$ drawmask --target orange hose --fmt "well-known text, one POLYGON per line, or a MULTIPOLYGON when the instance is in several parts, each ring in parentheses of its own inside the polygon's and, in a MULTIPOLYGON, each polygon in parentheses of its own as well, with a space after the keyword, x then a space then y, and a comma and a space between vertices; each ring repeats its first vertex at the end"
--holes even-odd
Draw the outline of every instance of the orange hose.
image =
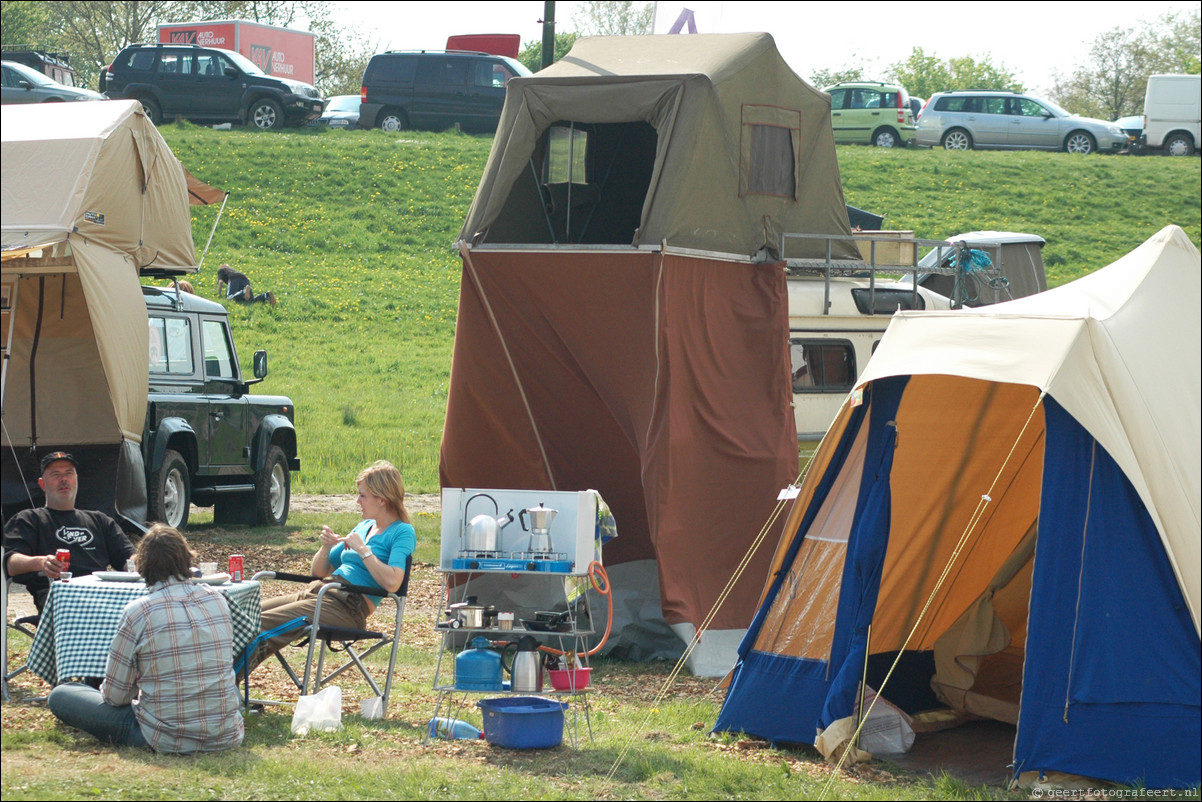
MULTIPOLYGON (((586 657, 597 653, 605 644, 611 632, 613 617, 613 605, 610 582, 603 566, 600 561, 593 561, 589 564, 587 573, 593 588, 599 593, 607 598, 607 621, 605 631, 602 638, 595 647, 585 653, 586 657), (601 583, 597 582, 600 577, 601 583)), ((539 650, 561 656, 566 656, 565 652, 543 644, 539 650)))

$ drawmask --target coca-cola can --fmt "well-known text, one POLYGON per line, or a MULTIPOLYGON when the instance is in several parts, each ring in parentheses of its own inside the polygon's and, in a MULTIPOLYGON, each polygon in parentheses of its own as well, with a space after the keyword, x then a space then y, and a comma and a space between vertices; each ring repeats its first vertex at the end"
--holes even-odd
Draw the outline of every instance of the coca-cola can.
POLYGON ((231 555, 229 558, 228 571, 231 582, 239 582, 243 581, 244 565, 244 560, 243 555, 231 555))
POLYGON ((69 571, 71 554, 70 549, 57 549, 55 555, 55 559, 61 564, 60 571, 69 571))

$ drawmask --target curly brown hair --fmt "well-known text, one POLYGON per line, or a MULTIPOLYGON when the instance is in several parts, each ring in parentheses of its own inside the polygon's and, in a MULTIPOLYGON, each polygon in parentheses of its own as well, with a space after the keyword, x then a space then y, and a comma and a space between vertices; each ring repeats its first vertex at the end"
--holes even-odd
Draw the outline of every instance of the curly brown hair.
POLYGON ((136 560, 138 568, 148 587, 170 578, 188 580, 191 575, 190 567, 196 559, 186 540, 178 530, 163 523, 156 523, 145 533, 138 546, 136 560))

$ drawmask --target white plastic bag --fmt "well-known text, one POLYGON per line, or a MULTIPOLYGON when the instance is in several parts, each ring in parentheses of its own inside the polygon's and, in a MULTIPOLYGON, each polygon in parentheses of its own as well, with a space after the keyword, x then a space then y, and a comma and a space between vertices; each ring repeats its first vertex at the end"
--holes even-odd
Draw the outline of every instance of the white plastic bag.
POLYGON ((299 696, 291 726, 292 734, 304 736, 311 731, 333 731, 341 728, 342 702, 342 695, 340 686, 329 686, 316 694, 299 696))

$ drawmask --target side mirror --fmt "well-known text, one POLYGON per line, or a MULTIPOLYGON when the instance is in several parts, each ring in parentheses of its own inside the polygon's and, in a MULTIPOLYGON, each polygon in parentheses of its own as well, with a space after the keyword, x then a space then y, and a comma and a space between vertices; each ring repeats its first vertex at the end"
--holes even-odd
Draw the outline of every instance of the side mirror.
POLYGON ((226 77, 233 78, 237 77, 239 73, 235 68, 226 66, 224 69, 224 74, 226 77))
POLYGON ((267 352, 264 350, 259 350, 254 353, 253 360, 253 373, 256 379, 262 380, 268 375, 268 367, 267 352))

